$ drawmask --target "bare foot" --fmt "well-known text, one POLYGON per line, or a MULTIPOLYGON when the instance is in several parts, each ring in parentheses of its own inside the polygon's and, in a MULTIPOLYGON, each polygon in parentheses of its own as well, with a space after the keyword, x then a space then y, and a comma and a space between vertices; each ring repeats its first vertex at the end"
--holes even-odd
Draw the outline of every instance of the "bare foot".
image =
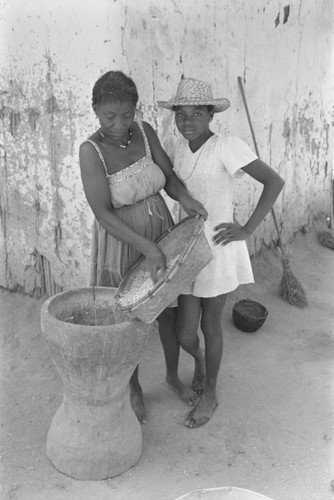
POLYGON ((194 391, 199 395, 201 395, 202 394, 206 379, 205 366, 205 359, 204 352, 205 351, 201 350, 201 356, 200 360, 195 360, 195 367, 194 374, 191 386, 194 391))
POLYGON ((192 429, 200 427, 204 425, 209 421, 215 410, 218 405, 218 401, 215 395, 207 394, 204 392, 200 401, 198 405, 190 411, 185 420, 184 423, 185 426, 192 429))
POLYGON ((197 402, 198 404, 198 397, 192 388, 185 385, 179 380, 181 379, 175 378, 173 379, 167 376, 166 381, 170 389, 177 394, 182 401, 187 404, 191 406, 194 406, 197 402))
POLYGON ((136 415, 138 420, 141 424, 145 424, 147 420, 146 410, 145 408, 143 395, 142 390, 137 388, 136 390, 132 387, 130 387, 130 399, 132 408, 136 415))

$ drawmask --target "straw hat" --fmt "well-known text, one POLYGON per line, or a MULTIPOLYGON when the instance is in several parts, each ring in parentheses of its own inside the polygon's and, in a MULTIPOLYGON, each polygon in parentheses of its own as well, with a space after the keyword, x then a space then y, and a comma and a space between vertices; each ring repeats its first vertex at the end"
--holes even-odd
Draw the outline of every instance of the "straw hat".
POLYGON ((194 78, 181 79, 176 94, 173 98, 168 101, 158 101, 158 105, 167 109, 173 110, 174 106, 198 105, 213 105, 216 113, 224 111, 230 106, 230 101, 225 98, 213 98, 212 92, 212 88, 210 83, 194 79, 194 78))

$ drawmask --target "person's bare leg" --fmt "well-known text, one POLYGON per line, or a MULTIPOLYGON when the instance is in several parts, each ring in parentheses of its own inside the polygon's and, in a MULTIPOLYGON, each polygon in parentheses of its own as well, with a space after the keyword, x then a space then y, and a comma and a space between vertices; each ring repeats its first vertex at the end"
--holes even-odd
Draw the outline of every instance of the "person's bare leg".
POLYGON ((192 389, 196 392, 197 396, 202 394, 206 379, 205 358, 205 353, 203 349, 199 346, 198 354, 194 361, 194 373, 191 385, 192 389))
POLYGON ((139 382, 138 373, 138 364, 131 377, 130 382, 130 397, 131 405, 140 423, 142 424, 146 423, 147 418, 142 389, 139 382))
POLYGON ((176 329, 176 320, 177 308, 167 308, 158 318, 160 338, 163 348, 166 366, 166 381, 168 385, 179 397, 182 401, 188 404, 192 404, 194 394, 191 388, 182 383, 178 375, 178 369, 180 349, 180 345, 177 338, 176 329))
POLYGON ((222 313, 226 300, 227 294, 212 298, 202 299, 202 313, 201 326, 205 341, 206 380, 201 399, 198 405, 188 414, 184 423, 188 428, 196 428, 201 426, 208 422, 218 404, 216 389, 218 375, 221 363, 223 349, 222 322, 222 313))
POLYGON ((201 299, 190 295, 181 295, 179 298, 179 307, 177 319, 177 333, 179 341, 183 349, 194 358, 194 373, 191 386, 196 393, 200 394, 203 389, 205 381, 205 357, 199 341, 198 332, 199 323, 201 312, 201 299))

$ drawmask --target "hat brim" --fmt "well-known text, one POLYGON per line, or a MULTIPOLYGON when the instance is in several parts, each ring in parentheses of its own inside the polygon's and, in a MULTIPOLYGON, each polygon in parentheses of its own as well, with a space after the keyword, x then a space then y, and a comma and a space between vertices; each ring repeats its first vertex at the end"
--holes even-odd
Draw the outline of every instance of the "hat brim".
POLYGON ((199 106, 203 105, 208 106, 210 105, 214 107, 214 112, 217 113, 224 111, 230 107, 230 101, 225 98, 219 98, 206 101, 207 100, 197 99, 199 100, 189 98, 177 99, 173 98, 168 101, 158 101, 158 106, 162 107, 169 110, 173 111, 175 106, 199 106))

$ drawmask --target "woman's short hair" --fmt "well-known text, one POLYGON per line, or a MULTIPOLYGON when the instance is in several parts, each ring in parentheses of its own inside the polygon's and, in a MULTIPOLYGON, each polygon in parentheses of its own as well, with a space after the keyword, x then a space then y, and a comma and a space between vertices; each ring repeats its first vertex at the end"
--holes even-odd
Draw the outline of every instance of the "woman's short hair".
POLYGON ((136 86, 133 80, 120 71, 109 71, 99 78, 94 85, 92 95, 92 104, 96 105, 111 101, 124 102, 129 101, 136 107, 138 100, 138 95, 136 86))

